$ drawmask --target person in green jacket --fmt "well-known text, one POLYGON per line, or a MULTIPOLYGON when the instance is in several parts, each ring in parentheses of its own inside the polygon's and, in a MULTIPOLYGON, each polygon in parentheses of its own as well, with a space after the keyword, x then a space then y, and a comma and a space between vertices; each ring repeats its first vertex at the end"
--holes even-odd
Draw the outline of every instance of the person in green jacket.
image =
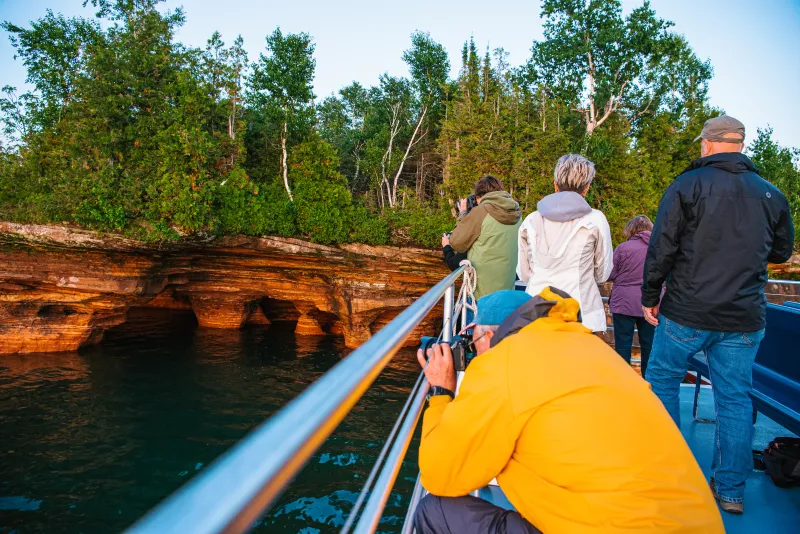
POLYGON ((518 231, 521 221, 521 213, 519 205, 504 188, 500 180, 492 176, 485 176, 476 183, 474 192, 478 205, 467 213, 465 199, 459 202, 459 222, 449 237, 449 244, 456 253, 468 252, 467 257, 475 268, 477 275, 476 299, 496 291, 514 289, 518 251, 517 242, 518 231))

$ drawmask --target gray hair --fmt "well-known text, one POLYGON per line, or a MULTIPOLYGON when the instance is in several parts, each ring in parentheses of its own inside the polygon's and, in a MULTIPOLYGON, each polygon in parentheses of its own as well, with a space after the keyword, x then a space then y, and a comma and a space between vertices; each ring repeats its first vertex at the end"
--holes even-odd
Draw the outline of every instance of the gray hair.
POLYGON ((496 332, 500 325, 484 325, 476 324, 474 328, 475 328, 475 334, 478 336, 482 336, 488 331, 496 332))
POLYGON ((576 154, 568 154, 559 158, 555 168, 554 177, 554 181, 560 191, 573 191, 583 194, 591 184, 595 175, 595 168, 593 163, 583 156, 576 154))

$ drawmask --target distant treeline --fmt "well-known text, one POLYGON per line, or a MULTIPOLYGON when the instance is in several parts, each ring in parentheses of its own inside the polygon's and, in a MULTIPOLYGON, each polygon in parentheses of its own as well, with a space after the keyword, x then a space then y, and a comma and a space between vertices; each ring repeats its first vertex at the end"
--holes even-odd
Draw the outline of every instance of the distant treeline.
MULTIPOLYGON (((543 1, 544 40, 533 42, 530 60, 518 67, 509 65, 504 49, 479 50, 471 37, 462 48, 458 77, 451 79, 449 54, 428 33, 415 32, 402 56, 409 68, 410 78, 382 75, 374 88, 354 83, 316 104, 313 89, 315 67, 313 39, 307 34, 270 33, 260 57, 248 59, 240 36, 227 46, 216 32, 201 49, 175 42, 175 32, 185 21, 183 10, 158 11, 159 0, 91 0, 99 19, 69 18, 51 12, 28 27, 3 22, 33 90, 23 94, 8 86, 0 103, 4 140, 0 150, 0 218, 22 222, 67 223, 154 240, 199 233, 301 236, 322 243, 350 242, 437 245, 442 232, 452 228, 453 201, 469 193, 476 179, 488 173, 500 177, 527 214, 552 187, 553 166, 560 155, 579 152, 594 160, 598 172, 588 201, 606 214, 618 239, 625 221, 641 212, 653 216, 662 191, 700 151, 692 142, 706 119, 722 112, 708 105, 707 88, 713 69, 646 3, 623 18, 621 0, 543 1)), ((781 147, 771 140, 771 130, 758 131, 748 150, 763 174, 786 193, 800 225, 800 175, 797 150, 781 147)))

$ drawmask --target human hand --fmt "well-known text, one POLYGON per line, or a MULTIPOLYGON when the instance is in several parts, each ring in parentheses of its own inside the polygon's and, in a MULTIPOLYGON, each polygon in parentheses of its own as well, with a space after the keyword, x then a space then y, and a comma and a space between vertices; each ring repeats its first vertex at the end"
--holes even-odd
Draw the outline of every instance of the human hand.
POLYGON ((467 209, 467 199, 465 198, 460 200, 459 200, 458 204, 457 204, 459 212, 460 213, 465 212, 467 209))
POLYGON ((447 246, 450 245, 450 238, 448 234, 443 234, 441 242, 442 249, 443 248, 447 246))
POLYGON ((453 364, 453 359, 450 346, 446 344, 435 344, 433 348, 427 349, 427 367, 425 356, 422 349, 418 350, 417 355, 420 365, 424 368, 424 372, 427 379, 431 386, 440 386, 452 391, 456 391, 456 376, 453 364))
POLYGON ((658 312, 659 306, 657 305, 653 307, 648 307, 642 306, 643 311, 645 320, 652 325, 656 327, 659 323, 658 318, 658 312))

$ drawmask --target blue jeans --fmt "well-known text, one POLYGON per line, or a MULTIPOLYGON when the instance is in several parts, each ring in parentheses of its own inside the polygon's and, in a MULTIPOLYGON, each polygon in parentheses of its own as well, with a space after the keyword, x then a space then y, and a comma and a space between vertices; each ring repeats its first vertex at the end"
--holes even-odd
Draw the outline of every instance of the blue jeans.
POLYGON ((742 333, 708 331, 685 326, 660 315, 646 376, 647 381, 651 384, 653 393, 657 395, 675 422, 680 428, 679 389, 688 367, 688 358, 701 351, 705 351, 709 366, 714 395, 716 418, 715 446, 711 467, 717 493, 721 499, 730 502, 742 502, 747 475, 752 469, 752 439, 753 431, 752 404, 749 396, 752 386, 752 367, 760 343, 764 336, 764 330, 742 333))

